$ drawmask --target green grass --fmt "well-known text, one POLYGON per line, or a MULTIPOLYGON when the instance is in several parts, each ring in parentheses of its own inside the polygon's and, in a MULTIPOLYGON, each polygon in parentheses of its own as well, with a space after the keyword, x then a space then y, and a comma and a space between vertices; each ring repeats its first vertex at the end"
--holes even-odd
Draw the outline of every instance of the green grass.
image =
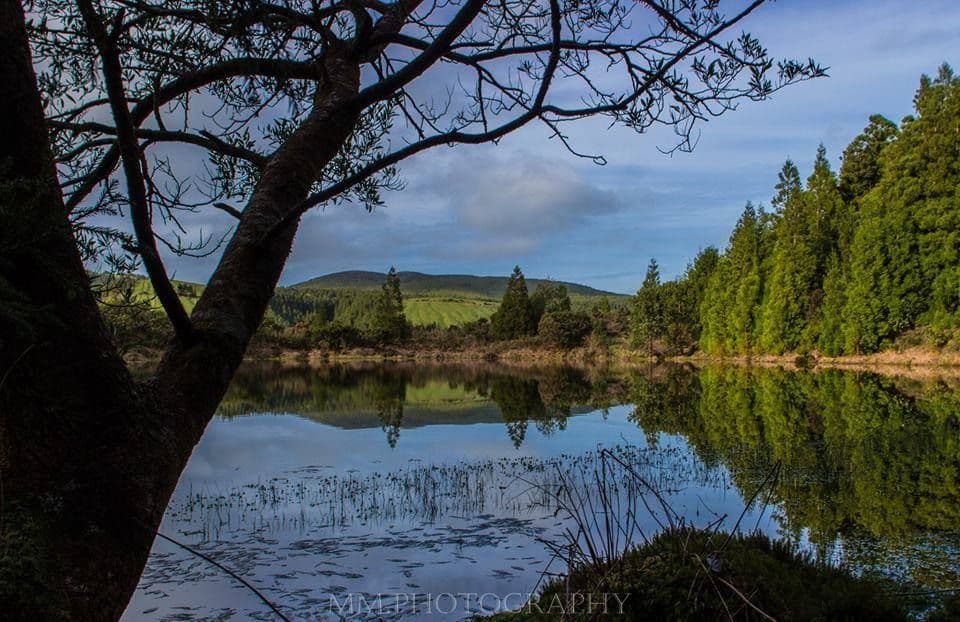
POLYGON ((480 298, 452 298, 424 297, 422 298, 409 298, 404 301, 404 312, 407 318, 413 325, 422 326, 434 324, 444 328, 488 317, 496 311, 499 302, 480 298))

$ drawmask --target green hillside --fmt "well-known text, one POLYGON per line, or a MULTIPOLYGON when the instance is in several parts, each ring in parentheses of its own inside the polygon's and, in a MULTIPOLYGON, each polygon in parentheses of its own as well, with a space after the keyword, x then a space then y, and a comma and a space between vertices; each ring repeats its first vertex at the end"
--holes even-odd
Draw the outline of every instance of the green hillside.
POLYGON ((498 303, 493 300, 478 298, 459 298, 435 297, 427 297, 407 298, 404 302, 404 311, 407 318, 410 323, 417 326, 424 326, 434 324, 441 327, 446 327, 458 325, 488 317, 496 311, 498 303))
MULTIPOLYGON (((448 327, 491 316, 496 310, 506 288, 508 277, 463 275, 434 275, 417 272, 399 272, 402 292, 405 298, 404 310, 408 320, 415 326, 434 325, 448 327)), ((313 292, 328 297, 334 292, 349 292, 355 301, 363 300, 365 294, 378 292, 386 277, 383 273, 367 271, 346 271, 320 276, 285 288, 287 298, 295 292, 313 292)), ((625 296, 570 282, 555 281, 567 287, 574 310, 589 311, 600 297, 608 297, 614 306, 627 300, 625 296)), ((527 279, 528 288, 531 293, 546 280, 538 279, 527 279)))
MULTIPOLYGON (((505 291, 508 278, 504 276, 442 275, 434 275, 415 272, 399 272, 402 290, 405 296, 409 297, 447 295, 455 294, 459 297, 478 297, 499 300, 505 291)), ((387 276, 383 273, 364 271, 344 271, 321 276, 293 285, 294 288, 324 289, 379 289, 387 276)), ((561 281, 554 282, 565 285, 571 295, 620 297, 622 295, 604 291, 580 284, 561 281)), ((545 280, 528 278, 526 282, 531 292, 545 280)))
MULTIPOLYGON (((466 275, 430 275, 412 272, 400 272, 406 318, 415 326, 435 325, 444 328, 490 317, 497 309, 505 287, 506 277, 482 277, 466 275)), ((373 307, 386 275, 374 272, 348 271, 323 276, 292 286, 278 287, 270 306, 270 313, 283 327, 299 323, 312 314, 321 312, 326 318, 367 330, 373 307)), ((132 297, 159 311, 160 306, 147 279, 136 274, 113 279, 108 287, 107 302, 118 303, 117 284, 127 284, 132 297)), ((626 303, 628 297, 573 283, 558 282, 567 286, 573 309, 588 312, 600 298, 606 296, 615 307, 626 303)), ((204 287, 194 283, 174 281, 174 285, 188 313, 192 310, 204 287)), ((528 287, 532 294, 543 280, 529 278, 528 287)), ((104 280, 102 275, 94 279, 104 280)))

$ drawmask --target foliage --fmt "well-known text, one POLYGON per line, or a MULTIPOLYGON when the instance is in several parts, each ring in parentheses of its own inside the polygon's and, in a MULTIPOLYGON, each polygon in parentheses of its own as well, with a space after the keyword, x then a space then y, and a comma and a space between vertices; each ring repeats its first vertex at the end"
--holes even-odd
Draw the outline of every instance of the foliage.
POLYGON ((664 322, 664 316, 663 303, 660 291, 660 284, 659 267, 655 259, 651 259, 648 265, 643 283, 635 296, 633 308, 633 345, 645 347, 649 355, 653 355, 653 340, 663 332, 664 322))
MULTIPOLYGON (((813 327, 814 319, 823 296, 820 285, 823 278, 825 260, 833 244, 831 225, 842 207, 842 202, 823 145, 818 150, 813 172, 808 180, 805 192, 798 183, 788 191, 780 190, 778 196, 783 193, 782 210, 776 228, 770 271, 765 288, 759 327, 760 337, 759 348, 765 352, 781 353, 798 349, 802 344, 809 349, 811 344, 808 328, 813 327)), ((796 169, 789 161, 785 167, 796 173, 796 169)))
POLYGON ((537 334, 547 342, 557 347, 564 348, 573 348, 581 346, 592 328, 591 318, 585 314, 568 311, 549 311, 544 313, 539 322, 537 334))
POLYGON ((906 615, 879 583, 857 577, 796 552, 792 545, 757 534, 746 535, 678 528, 655 535, 648 543, 628 551, 620 557, 598 566, 589 565, 575 568, 567 578, 553 579, 533 601, 516 612, 497 615, 492 619, 525 621, 597 619, 598 608, 587 609, 585 602, 573 616, 567 593, 590 594, 599 599, 602 594, 616 594, 624 601, 622 615, 613 599, 608 604, 607 617, 628 620, 715 620, 723 619, 752 620, 768 619, 793 620, 907 620, 906 615))
POLYGON ((865 195, 879 182, 881 175, 880 156, 884 148, 897 137, 899 130, 896 124, 879 114, 870 115, 868 127, 848 145, 843 154, 843 161, 840 171, 839 189, 845 201, 851 202, 865 195))
POLYGON ((534 318, 533 311, 524 276, 519 266, 515 266, 499 308, 491 318, 491 333, 494 338, 501 340, 516 339, 525 336, 531 335, 535 332, 536 326, 533 322, 534 318))
POLYGON ((364 340, 360 331, 353 326, 345 325, 337 321, 328 321, 324 316, 317 316, 309 324, 309 337, 312 344, 323 344, 334 350, 342 350, 362 345, 364 340))
POLYGON ((535 325, 539 325, 541 319, 545 313, 554 313, 569 312, 571 308, 571 302, 566 285, 548 280, 540 283, 530 297, 532 320, 535 325))
POLYGON ((796 165, 789 160, 782 166, 771 202, 774 212, 748 204, 733 231, 726 251, 716 260, 704 285, 694 295, 683 291, 686 277, 639 293, 634 305, 635 344, 652 348, 651 335, 663 337, 681 352, 692 337, 707 354, 726 355, 820 351, 829 355, 869 353, 892 345, 899 336, 919 326, 950 330, 960 325, 960 166, 960 141, 956 140, 960 115, 960 81, 945 64, 934 79, 924 76, 915 97, 916 116, 905 119, 900 129, 880 115, 871 115, 869 125, 846 148, 838 181, 821 144, 805 186, 796 165), (696 300, 699 312, 696 322, 683 313, 683 300, 696 300), (673 309, 680 320, 663 319, 673 309))
POLYGON ((380 296, 377 298, 371 330, 372 337, 378 341, 388 343, 396 343, 404 339, 409 333, 409 325, 404 314, 403 299, 400 287, 400 280, 394 267, 391 267, 382 286, 380 296))
POLYGON ((883 149, 880 158, 882 174, 877 184, 861 201, 863 213, 851 250, 850 288, 844 313, 847 351, 872 351, 889 343, 894 337, 922 321, 942 326, 956 325, 960 305, 960 175, 960 147, 956 138, 960 108, 960 82, 945 65, 934 80, 924 76, 915 98, 916 116, 905 121, 898 137, 883 149))
POLYGON ((762 271, 764 240, 767 223, 762 208, 759 212, 752 204, 748 202, 731 236, 728 248, 721 257, 709 281, 701 307, 701 321, 703 328, 700 345, 703 350, 712 354, 749 354, 754 348, 756 321, 762 294, 762 271))

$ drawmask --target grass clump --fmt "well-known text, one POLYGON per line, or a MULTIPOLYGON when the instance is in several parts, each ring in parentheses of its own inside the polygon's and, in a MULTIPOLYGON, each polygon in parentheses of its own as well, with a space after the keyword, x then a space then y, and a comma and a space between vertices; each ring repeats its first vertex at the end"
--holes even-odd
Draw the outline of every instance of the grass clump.
POLYGON ((676 620, 681 621, 742 620, 814 621, 821 620, 907 620, 907 614, 879 582, 855 576, 797 551, 789 543, 771 540, 763 535, 732 535, 684 527, 666 530, 648 543, 631 549, 613 560, 574 568, 568 577, 556 579, 545 586, 537 597, 518 611, 499 614, 492 619, 501 622, 518 622, 569 619, 676 620), (591 593, 594 603, 607 601, 606 612, 595 606, 591 611, 586 599, 591 593), (623 602, 622 614, 617 602, 623 602))

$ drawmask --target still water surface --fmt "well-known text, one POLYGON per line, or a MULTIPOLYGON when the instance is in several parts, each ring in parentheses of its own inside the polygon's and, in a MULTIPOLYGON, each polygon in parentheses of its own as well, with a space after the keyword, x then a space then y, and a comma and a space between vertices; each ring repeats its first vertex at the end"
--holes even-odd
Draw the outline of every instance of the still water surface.
MULTIPOLYGON (((336 619, 339 605, 348 619, 364 619, 358 595, 381 600, 373 618, 459 619, 498 605, 519 606, 544 577, 565 567, 551 552, 571 523, 557 504, 557 491, 573 489, 594 500, 606 449, 659 491, 675 514, 696 525, 720 524, 782 537, 858 572, 880 573, 902 581, 905 590, 960 589, 960 388, 948 380, 915 381, 836 371, 800 373, 766 369, 661 367, 631 371, 399 364, 304 367, 258 364, 243 368, 186 467, 160 531, 213 558, 249 580, 292 619, 336 619), (778 477, 748 508, 744 506, 779 463, 778 477)), ((124 620, 276 619, 257 597, 214 566, 169 542, 158 540, 124 620)), ((654 502, 648 511, 634 477, 609 472, 603 485, 617 491, 621 520, 629 516, 638 543, 667 519, 654 502)))

